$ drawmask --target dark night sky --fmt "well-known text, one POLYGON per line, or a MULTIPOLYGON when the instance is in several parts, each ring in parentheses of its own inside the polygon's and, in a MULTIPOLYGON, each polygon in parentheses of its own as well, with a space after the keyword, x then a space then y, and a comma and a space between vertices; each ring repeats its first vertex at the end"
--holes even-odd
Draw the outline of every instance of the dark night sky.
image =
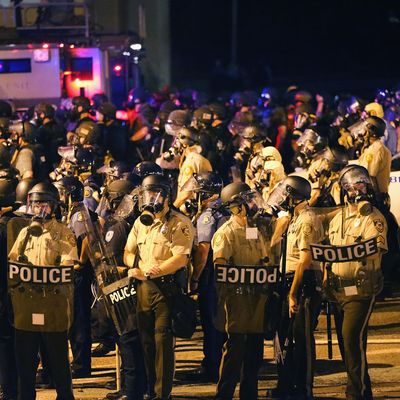
MULTIPOLYGON (((400 2, 393 0, 367 1, 341 0, 335 1, 313 0, 294 1, 284 0, 273 1, 263 0, 238 0, 239 5, 238 20, 238 64, 247 71, 249 76, 244 85, 256 87, 269 83, 276 84, 291 82, 323 82, 346 81, 352 85, 361 87, 378 82, 396 82, 400 77, 400 2), (264 72, 263 65, 268 65, 272 74, 272 81, 268 82, 268 75, 264 72)), ((231 0, 171 0, 171 33, 173 78, 174 82, 207 80, 216 60, 221 59, 225 65, 230 61, 231 27, 231 0)))

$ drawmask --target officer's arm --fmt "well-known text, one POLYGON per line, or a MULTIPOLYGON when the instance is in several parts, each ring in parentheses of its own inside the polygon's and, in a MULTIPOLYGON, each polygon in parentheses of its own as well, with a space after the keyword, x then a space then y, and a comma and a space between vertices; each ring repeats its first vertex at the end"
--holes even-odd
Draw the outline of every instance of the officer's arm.
POLYGON ((219 264, 224 265, 228 264, 228 260, 227 260, 224 258, 217 258, 214 260, 214 264, 219 264))
POLYGON ((300 257, 298 265, 296 269, 292 285, 290 291, 289 295, 293 300, 297 298, 302 280, 304 272, 304 270, 308 269, 311 264, 312 259, 311 255, 311 251, 307 249, 304 249, 300 251, 300 257))
POLYGON ((194 269, 193 274, 193 279, 198 280, 206 264, 210 248, 210 243, 208 242, 202 242, 198 244, 198 245, 194 255, 193 266, 194 269))
POLYGON ((128 237, 124 251, 123 260, 124 264, 130 268, 133 267, 134 262, 135 260, 135 256, 137 248, 137 243, 136 241, 137 237, 137 233, 134 224, 134 226, 128 236, 128 237))
POLYGON ((282 240, 282 236, 286 230, 288 226, 290 220, 290 216, 283 216, 276 221, 275 229, 271 239, 271 247, 275 246, 277 244, 282 240))
POLYGON ((173 256, 159 264, 157 269, 152 270, 148 271, 151 273, 151 277, 158 277, 166 275, 173 274, 181 268, 186 266, 188 261, 189 256, 185 254, 179 254, 173 256))

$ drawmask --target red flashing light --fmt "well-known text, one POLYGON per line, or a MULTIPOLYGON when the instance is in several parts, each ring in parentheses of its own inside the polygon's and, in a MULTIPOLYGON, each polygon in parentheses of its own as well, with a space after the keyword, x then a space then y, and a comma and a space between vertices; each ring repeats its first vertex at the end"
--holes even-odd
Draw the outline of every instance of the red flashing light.
POLYGON ((49 44, 47 43, 43 43, 42 46, 42 48, 47 49, 49 48, 49 44))
POLYGON ((59 48, 64 48, 64 43, 60 43, 59 46, 59 48))
POLYGON ((121 72, 122 68, 123 67, 119 64, 118 64, 114 66, 114 71, 117 72, 121 72))
POLYGON ((75 46, 74 44, 70 44, 69 47, 70 48, 72 49, 76 47, 75 46))

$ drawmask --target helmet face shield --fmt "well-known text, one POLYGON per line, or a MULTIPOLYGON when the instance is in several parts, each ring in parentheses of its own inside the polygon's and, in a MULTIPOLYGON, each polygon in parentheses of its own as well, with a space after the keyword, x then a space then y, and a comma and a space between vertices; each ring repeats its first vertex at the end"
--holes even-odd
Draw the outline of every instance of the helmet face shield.
POLYGON ((125 195, 119 204, 115 211, 114 215, 122 219, 125 219, 129 217, 134 213, 137 200, 134 195, 128 194, 129 195, 125 195))
POLYGON ((339 182, 340 185, 345 192, 347 196, 348 202, 352 203, 363 200, 366 200, 368 197, 368 188, 372 186, 372 183, 367 171, 362 168, 354 167, 345 172, 340 179, 339 182))
POLYGON ((165 124, 165 129, 166 133, 172 136, 177 136, 183 125, 177 124, 172 121, 168 120, 165 124))
POLYGON ((53 215, 55 209, 55 205, 52 201, 44 200, 31 200, 28 195, 28 200, 27 213, 34 216, 42 219, 49 218, 53 215))
POLYGON ((276 209, 281 210, 286 210, 288 209, 287 205, 287 201, 290 196, 290 194, 283 182, 280 182, 272 191, 268 199, 267 204, 268 208, 276 209))
POLYGON ((142 188, 139 193, 139 210, 142 211, 150 207, 154 210, 155 213, 162 211, 166 199, 168 199, 168 195, 164 189, 154 187, 156 188, 142 188))

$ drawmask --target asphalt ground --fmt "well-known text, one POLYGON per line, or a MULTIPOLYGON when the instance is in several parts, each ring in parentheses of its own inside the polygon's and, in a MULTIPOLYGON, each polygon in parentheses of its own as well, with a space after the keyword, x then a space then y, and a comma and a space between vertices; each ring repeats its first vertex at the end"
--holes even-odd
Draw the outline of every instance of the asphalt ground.
MULTIPOLYGON (((396 293, 396 297, 377 303, 371 318, 369 327, 367 355, 375 399, 400 399, 400 293, 396 293)), ((345 399, 345 394, 346 375, 337 344, 336 335, 333 327, 333 358, 328 360, 326 320, 326 315, 320 315, 316 333, 317 363, 314 384, 314 396, 318 399, 345 399)), ((93 373, 91 378, 73 380, 75 399, 103 399, 110 390, 103 387, 107 382, 115 380, 115 351, 104 357, 93 358, 93 373)), ((186 371, 199 366, 202 358, 202 334, 199 328, 191 340, 176 340, 176 378, 180 377, 186 371)), ((173 399, 212 399, 215 392, 215 384, 193 384, 176 379, 174 384, 173 393, 173 399)), ((263 399, 266 395, 266 389, 274 387, 276 383, 276 371, 273 358, 273 349, 271 341, 265 341, 264 348, 264 362, 259 375, 259 398, 263 399)), ((38 389, 37 400, 47 400, 56 398, 55 390, 49 389, 38 389)))

